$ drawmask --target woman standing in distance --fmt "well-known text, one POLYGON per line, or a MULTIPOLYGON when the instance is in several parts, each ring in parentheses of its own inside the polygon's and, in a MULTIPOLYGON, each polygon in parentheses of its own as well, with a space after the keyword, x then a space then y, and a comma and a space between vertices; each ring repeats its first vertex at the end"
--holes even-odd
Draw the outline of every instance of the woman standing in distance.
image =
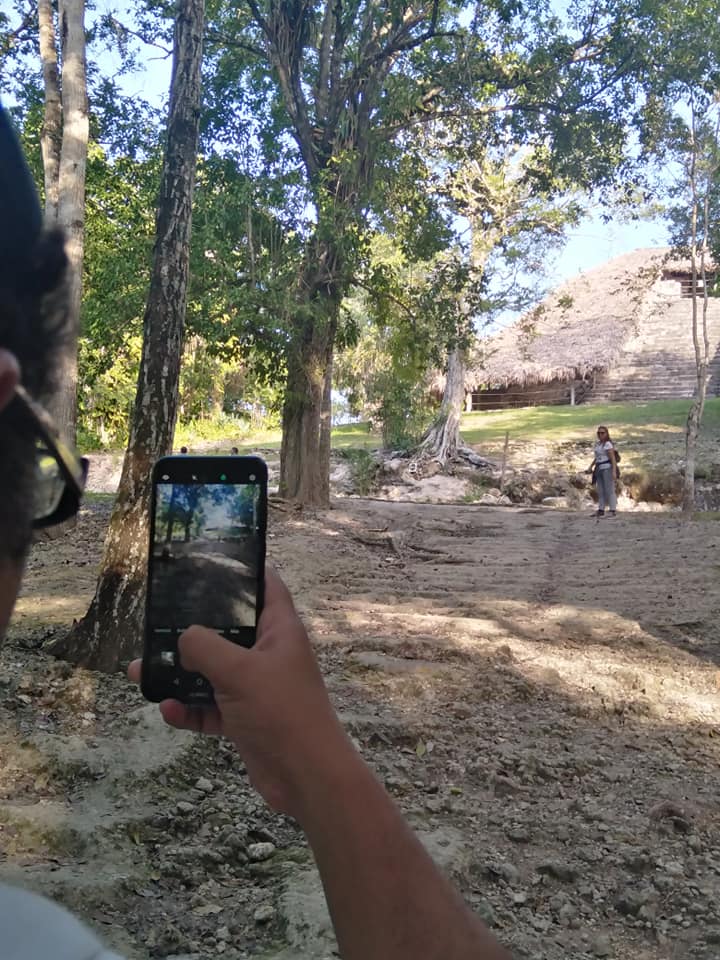
POLYGON ((594 515, 600 518, 605 517, 605 508, 609 506, 609 517, 615 517, 617 502, 616 495, 617 469, 617 461, 615 449, 606 426, 599 426, 597 430, 597 442, 594 449, 594 459, 591 468, 598 495, 598 509, 594 515))

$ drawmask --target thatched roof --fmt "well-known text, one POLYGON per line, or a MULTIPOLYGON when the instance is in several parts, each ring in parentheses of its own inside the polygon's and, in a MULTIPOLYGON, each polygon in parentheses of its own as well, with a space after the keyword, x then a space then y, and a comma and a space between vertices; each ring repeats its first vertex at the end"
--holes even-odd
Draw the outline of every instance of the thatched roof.
POLYGON ((667 248, 638 249, 613 259, 566 282, 545 298, 538 306, 498 333, 481 339, 471 358, 466 379, 466 390, 477 390, 487 387, 525 386, 559 380, 583 379, 593 372, 606 370, 617 360, 627 339, 634 334, 643 314, 643 303, 652 286, 661 275, 669 253, 667 248))

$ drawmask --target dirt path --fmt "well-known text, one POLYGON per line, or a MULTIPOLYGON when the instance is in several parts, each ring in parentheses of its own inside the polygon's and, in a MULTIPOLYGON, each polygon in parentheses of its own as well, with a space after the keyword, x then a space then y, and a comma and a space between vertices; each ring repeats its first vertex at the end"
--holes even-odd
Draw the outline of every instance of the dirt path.
MULTIPOLYGON (((456 876, 468 898, 520 957, 546 960, 717 958, 720 954, 720 812, 718 716, 717 572, 720 531, 714 522, 683 522, 672 516, 639 514, 598 523, 579 515, 540 509, 501 509, 345 500, 324 514, 272 512, 269 555, 289 581, 313 635, 334 699, 358 745, 441 862, 456 876)), ((0 822, 0 877, 19 878, 64 900, 81 912, 113 943, 134 957, 329 957, 332 942, 309 852, 292 822, 270 815, 252 793, 239 763, 225 747, 166 732, 122 678, 72 672, 35 649, 51 629, 80 613, 88 601, 108 507, 92 507, 64 542, 37 546, 13 634, 2 656, 0 822)))

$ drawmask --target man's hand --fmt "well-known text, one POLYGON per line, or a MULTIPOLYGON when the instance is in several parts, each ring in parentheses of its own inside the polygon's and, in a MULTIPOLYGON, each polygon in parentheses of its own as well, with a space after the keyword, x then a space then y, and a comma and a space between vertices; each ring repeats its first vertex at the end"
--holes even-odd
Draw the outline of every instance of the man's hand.
MULTIPOLYGON (((266 572, 266 597, 255 646, 251 649, 239 647, 208 628, 193 625, 178 639, 182 668, 202 673, 214 687, 216 706, 207 708, 191 707, 174 700, 163 701, 159 706, 166 723, 179 728, 228 737, 236 745, 256 789, 275 810, 298 817, 308 776, 323 757, 326 764, 334 751, 340 756, 353 749, 341 728, 327 694, 307 633, 295 610, 291 596, 279 576, 269 567, 266 572)), ((141 660, 134 660, 127 671, 132 681, 140 682, 141 660)))
MULTIPOLYGON (((168 699, 159 705, 165 720, 174 726, 229 737, 236 745, 255 787, 276 810, 294 815, 306 833, 320 871, 341 954, 347 960, 510 960, 505 952, 438 869, 340 727, 328 697, 304 627, 298 617, 287 589, 274 571, 266 571, 266 606, 260 619, 257 643, 251 650, 238 647, 211 630, 193 626, 178 641, 183 668, 204 673, 215 689, 216 706, 211 709, 193 708, 168 699)), ((140 680, 141 661, 133 661, 128 671, 132 680, 140 680)))

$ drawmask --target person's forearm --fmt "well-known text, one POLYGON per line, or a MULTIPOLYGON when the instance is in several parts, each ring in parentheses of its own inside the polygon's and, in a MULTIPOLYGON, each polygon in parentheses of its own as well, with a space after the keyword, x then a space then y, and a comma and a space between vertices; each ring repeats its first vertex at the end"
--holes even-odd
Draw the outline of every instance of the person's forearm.
POLYGON ((302 791, 298 818, 312 847, 320 871, 343 960, 491 960, 509 960, 509 956, 469 908, 448 880, 443 876, 368 767, 348 744, 328 753, 315 770, 307 769, 306 788, 302 791))

